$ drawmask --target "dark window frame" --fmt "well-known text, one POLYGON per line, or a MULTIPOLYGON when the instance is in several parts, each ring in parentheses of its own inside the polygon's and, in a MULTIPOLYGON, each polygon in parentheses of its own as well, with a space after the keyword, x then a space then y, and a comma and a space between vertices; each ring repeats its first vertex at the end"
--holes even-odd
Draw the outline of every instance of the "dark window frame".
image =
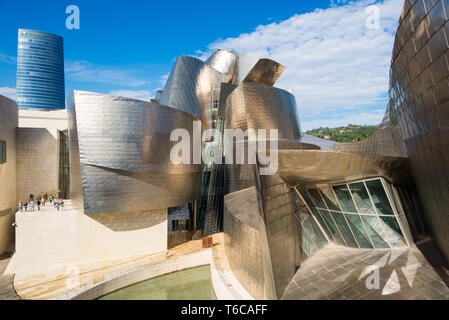
POLYGON ((7 145, 6 141, 2 140, 0 140, 0 164, 6 163, 7 161, 7 145))

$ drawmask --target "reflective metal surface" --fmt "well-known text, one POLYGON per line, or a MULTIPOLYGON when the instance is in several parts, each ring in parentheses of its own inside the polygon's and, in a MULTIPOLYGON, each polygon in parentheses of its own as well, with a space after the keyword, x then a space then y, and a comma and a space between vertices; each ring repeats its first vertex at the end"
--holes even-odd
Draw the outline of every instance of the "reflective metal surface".
POLYGON ((236 51, 232 52, 238 56, 238 63, 237 67, 235 71, 235 75, 233 81, 234 84, 240 84, 246 77, 259 60, 259 58, 251 54, 240 52, 234 52, 236 51))
POLYGON ((258 83, 264 85, 273 86, 277 80, 282 74, 286 68, 286 67, 270 59, 260 59, 244 79, 244 82, 258 83))
POLYGON ((248 128, 257 129, 278 129, 279 139, 299 139, 301 135, 295 97, 290 93, 282 89, 253 83, 243 83, 234 88, 227 98, 224 107, 226 110, 226 128, 247 130, 248 128))
POLYGON ((338 145, 341 150, 387 155, 406 155, 409 159, 419 196, 424 208, 424 216, 439 247, 449 262, 449 218, 447 211, 449 204, 449 53, 449 0, 424 0, 412 1, 406 0, 402 12, 394 46, 390 76, 390 87, 389 91, 390 101, 385 118, 389 120, 383 123, 381 129, 372 137, 355 145, 338 145))
POLYGON ((291 185, 314 183, 324 183, 340 181, 349 181, 366 177, 371 177, 382 176, 393 182, 403 184, 409 182, 409 175, 408 158, 403 158, 375 155, 368 155, 346 152, 340 152, 320 150, 279 150, 279 175, 291 185))
MULTIPOLYGON (((286 68, 277 62, 237 52, 218 50, 206 62, 190 57, 178 58, 161 95, 156 99, 161 105, 129 99, 75 91, 70 100, 71 181, 75 193, 81 201, 86 213, 121 211, 181 206, 199 197, 202 171, 200 166, 174 166, 168 158, 170 147, 168 133, 175 128, 186 128, 190 133, 193 119, 201 119, 204 127, 223 129, 278 129, 279 160, 277 172, 271 176, 261 176, 264 149, 255 153, 258 163, 232 164, 205 166, 201 210, 203 230, 217 230, 223 218, 227 257, 232 269, 238 279, 252 295, 260 299, 281 297, 297 269, 307 259, 331 242, 358 249, 404 247, 412 244, 403 198, 398 187, 408 186, 416 182, 426 210, 426 215, 441 248, 449 256, 448 220, 445 208, 449 207, 449 104, 448 17, 449 1, 407 1, 402 14, 394 49, 391 71, 390 102, 379 130, 366 140, 353 144, 340 144, 301 134, 295 98, 289 92, 272 86, 286 68), (348 188, 349 198, 344 198, 339 188, 348 188), (372 184, 380 182, 382 186, 372 189, 372 184), (315 190, 319 196, 312 201, 315 190)), ((242 138, 233 144, 234 150, 242 145, 247 155, 248 139, 242 138)))
POLYGON ((68 99, 70 154, 71 192, 73 203, 84 209, 85 214, 96 213, 121 212, 138 211, 180 206, 197 199, 200 193, 201 177, 201 165, 175 165, 170 160, 170 150, 176 142, 170 142, 170 135, 173 129, 184 128, 192 135, 192 123, 197 118, 178 110, 142 101, 82 91, 74 91, 68 99))
POLYGON ((214 99, 218 102, 220 91, 221 82, 227 82, 228 76, 214 69, 199 59, 191 57, 179 57, 176 62, 170 74, 160 99, 160 104, 168 106, 189 113, 202 120, 205 127, 211 127, 212 123, 212 116, 214 99))
POLYGON ((222 73, 227 75, 227 82, 231 82, 233 78, 237 61, 237 56, 233 53, 229 51, 221 49, 219 49, 204 62, 212 68, 222 73))

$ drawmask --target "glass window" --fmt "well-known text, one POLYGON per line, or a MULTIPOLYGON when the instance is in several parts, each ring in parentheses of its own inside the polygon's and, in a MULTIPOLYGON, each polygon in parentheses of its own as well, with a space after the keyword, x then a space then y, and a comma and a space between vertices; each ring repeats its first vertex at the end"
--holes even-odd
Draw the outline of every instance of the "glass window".
POLYGON ((6 161, 6 141, 0 140, 0 163, 5 163, 6 161))
POLYGON ((312 207, 312 211, 314 215, 325 231, 326 232, 329 239, 334 240, 333 236, 331 231, 324 220, 324 219, 320 213, 319 213, 317 209, 313 208, 312 207))
POLYGON ((346 245, 339 232, 332 217, 328 211, 326 210, 320 210, 321 213, 327 224, 336 243, 343 245, 346 245))
POLYGON ((302 227, 301 223, 297 220, 297 224, 299 236, 300 237, 301 247, 305 254, 309 257, 313 255, 318 249, 310 238, 307 233, 302 227))
POLYGON ((360 213, 371 214, 375 214, 375 212, 368 194, 363 182, 359 182, 361 183, 354 183, 349 185, 351 191, 358 209, 360 213))
POLYGON ((333 188, 335 192, 339 202, 344 212, 350 212, 357 213, 355 206, 350 193, 346 185, 341 185, 339 186, 334 186, 333 188))
POLYGON ((339 208, 337 200, 334 195, 331 189, 327 186, 323 187, 321 187, 320 190, 323 198, 327 205, 330 210, 341 211, 341 209, 339 208))
POLYGON ((297 189, 311 211, 305 211, 298 195, 293 196, 295 210, 303 232, 307 233, 307 237, 301 238, 301 242, 309 246, 303 250, 306 257, 314 253, 309 242, 313 243, 318 249, 325 245, 329 240, 339 245, 357 248, 379 248, 404 247, 408 246, 404 233, 408 236, 408 224, 403 213, 396 216, 392 208, 401 207, 401 202, 390 203, 388 196, 390 190, 392 197, 392 201, 399 201, 395 188, 383 179, 379 178, 371 180, 367 180, 339 185, 322 185, 307 189, 297 189))
POLYGON ((375 206, 378 214, 392 215, 394 214, 382 184, 381 180, 374 180, 370 181, 367 181, 366 184, 371 196, 375 206))
POLYGON ((320 229, 311 215, 308 215, 303 221, 303 225, 309 233, 310 236, 318 248, 319 249, 323 247, 327 242, 327 241, 320 229))
POLYGON ((324 202, 318 190, 316 189, 308 189, 309 193, 313 199, 317 207, 325 209, 326 207, 324 202))
POLYGON ((331 212, 338 227, 348 246, 358 248, 358 246, 349 228, 343 215, 343 214, 339 213, 331 212))
POLYGON ((376 248, 388 248, 389 246, 385 240, 384 241, 385 237, 383 234, 382 227, 379 220, 377 216, 360 216, 363 220, 370 237, 372 240, 375 247, 376 248))
POLYGON ((295 213, 298 213, 300 210, 302 206, 303 208, 302 202, 299 197, 295 190, 293 189, 290 191, 292 192, 292 196, 294 208, 295 213))
POLYGON ((348 223, 354 234, 361 249, 362 248, 373 248, 373 247, 367 233, 362 221, 359 215, 349 214, 344 214, 347 219, 348 223))
POLYGON ((303 190, 299 190, 300 193, 307 204, 310 208, 315 207, 315 206, 312 201, 310 197, 309 196, 308 192, 307 192, 303 190))
POLYGON ((389 217, 381 216, 380 219, 381 217, 382 224, 386 234, 387 234, 388 240, 392 247, 405 247, 406 243, 404 239, 400 228, 399 225, 394 217, 389 217))
POLYGON ((218 109, 218 100, 213 100, 213 109, 216 110, 218 109))

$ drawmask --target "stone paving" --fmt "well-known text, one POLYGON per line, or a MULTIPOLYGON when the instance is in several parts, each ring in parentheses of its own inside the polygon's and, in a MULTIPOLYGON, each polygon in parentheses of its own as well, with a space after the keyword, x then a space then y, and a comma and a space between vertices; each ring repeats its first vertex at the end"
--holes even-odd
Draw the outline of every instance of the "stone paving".
POLYGON ((283 300, 434 300, 444 300, 449 299, 449 289, 445 283, 431 265, 417 248, 385 249, 356 249, 330 244, 323 248, 305 262, 297 272, 284 293, 283 300))

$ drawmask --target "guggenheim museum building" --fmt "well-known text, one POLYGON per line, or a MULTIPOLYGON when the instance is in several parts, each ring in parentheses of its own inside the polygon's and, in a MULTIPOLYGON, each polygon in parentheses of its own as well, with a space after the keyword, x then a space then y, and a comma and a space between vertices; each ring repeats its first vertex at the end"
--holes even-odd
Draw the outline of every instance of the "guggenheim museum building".
MULTIPOLYGON (((59 128, 53 136, 55 148, 54 184, 66 186, 64 197, 70 199, 75 213, 58 216, 57 226, 45 228, 45 215, 33 217, 35 226, 28 226, 25 216, 16 217, 15 243, 17 272, 26 272, 29 265, 42 272, 80 262, 109 260, 167 250, 167 240, 173 232, 201 230, 202 237, 223 232, 226 256, 233 273, 243 287, 256 299, 285 299, 299 297, 293 280, 307 263, 330 245, 349 248, 355 257, 377 250, 392 251, 414 247, 428 237, 445 261, 449 259, 449 0, 406 0, 400 18, 391 60, 388 106, 379 129, 367 139, 356 143, 336 143, 302 134, 294 95, 275 85, 286 67, 279 62, 219 48, 206 61, 184 55, 176 60, 163 90, 151 102, 84 91, 72 91, 66 102, 66 127, 59 128), (263 129, 268 133, 263 145, 256 143, 251 135, 238 135, 224 148, 221 139, 216 136, 201 140, 200 148, 192 143, 182 150, 185 162, 173 163, 171 156, 179 141, 171 135, 177 128, 194 138, 212 128, 222 136, 228 128, 240 133, 263 129), (208 163, 194 161, 202 153, 209 153, 216 160, 208 163), (235 154, 244 149, 245 161, 240 163, 235 154), (36 233, 35 224, 44 226, 42 231, 36 233), (233 161, 223 161, 230 153, 233 161), (275 136, 269 134, 273 130, 278 130, 275 136)), ((17 104, 0 95, 0 151, 5 148, 5 160, 0 152, 0 177, 2 184, 15 179, 17 141, 27 134, 34 135, 33 130, 19 127, 17 104)), ((18 179, 0 195, 0 218, 2 234, 14 234, 9 230, 20 195, 10 188, 19 189, 23 181, 18 179)), ((40 189, 28 191, 37 194, 45 190, 40 189)), ((442 295, 449 297, 449 291, 441 291, 442 295)), ((45 160, 45 153, 38 156, 45 160)))

